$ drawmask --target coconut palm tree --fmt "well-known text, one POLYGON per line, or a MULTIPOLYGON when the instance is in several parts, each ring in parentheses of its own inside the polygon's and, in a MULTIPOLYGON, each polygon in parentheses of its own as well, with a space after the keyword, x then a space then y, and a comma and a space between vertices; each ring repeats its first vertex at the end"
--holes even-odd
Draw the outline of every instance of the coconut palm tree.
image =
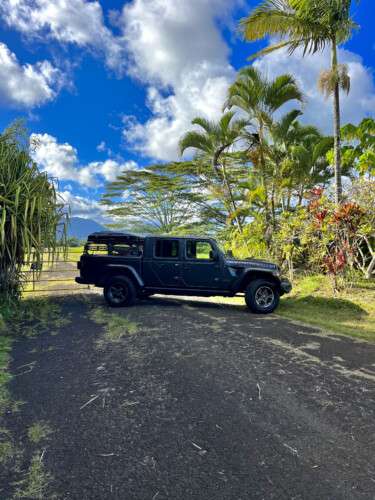
POLYGON ((319 82, 320 89, 327 95, 333 95, 334 136, 335 199, 338 204, 342 197, 341 164, 340 117, 340 88, 348 93, 350 88, 350 80, 346 66, 338 63, 337 47, 349 38, 353 29, 357 27, 350 16, 351 0, 263 0, 261 4, 253 10, 249 16, 241 21, 242 28, 246 39, 252 41, 262 39, 268 36, 279 36, 282 40, 258 52, 254 57, 266 54, 286 46, 290 54, 300 47, 303 51, 303 55, 316 53, 323 50, 328 44, 331 49, 331 67, 329 71, 322 72, 319 82))
POLYGON ((303 97, 301 92, 292 76, 288 74, 281 75, 272 80, 268 80, 253 66, 241 69, 236 80, 229 89, 228 97, 224 107, 229 108, 236 107, 243 111, 246 115, 247 121, 254 129, 255 133, 248 132, 243 136, 248 143, 248 149, 251 153, 251 159, 260 172, 264 191, 265 209, 265 216, 267 225, 270 221, 268 178, 271 172, 267 165, 266 157, 267 153, 267 133, 272 126, 274 113, 278 110, 286 103, 293 100, 303 101, 303 97))
POLYGON ((217 123, 200 117, 195 118, 192 122, 193 125, 198 125, 202 130, 193 130, 186 133, 182 138, 180 142, 180 153, 183 154, 186 149, 191 148, 195 149, 201 155, 203 154, 211 163, 214 175, 222 184, 226 192, 232 208, 233 214, 239 229, 242 230, 242 225, 237 214, 237 207, 235 197, 228 177, 227 166, 228 156, 227 154, 237 141, 241 139, 244 129, 248 124, 247 120, 233 120, 235 113, 230 111, 223 114, 223 115, 217 123))

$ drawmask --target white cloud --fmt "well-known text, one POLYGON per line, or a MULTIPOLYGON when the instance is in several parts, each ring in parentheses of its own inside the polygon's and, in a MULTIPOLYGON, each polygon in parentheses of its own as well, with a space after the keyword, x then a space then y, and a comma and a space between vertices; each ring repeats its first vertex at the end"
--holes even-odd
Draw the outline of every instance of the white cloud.
POLYGON ((37 164, 52 177, 56 177, 60 180, 74 181, 85 187, 92 188, 101 186, 106 182, 112 182, 124 171, 137 168, 137 163, 130 161, 121 163, 117 161, 110 159, 103 162, 92 162, 84 166, 80 166, 77 150, 68 143, 59 144, 56 138, 48 134, 32 134, 30 140, 32 147, 32 157, 37 164))
POLYGON ((0 103, 12 107, 20 107, 31 108, 45 103, 55 98, 57 94, 65 82, 62 73, 49 62, 45 61, 39 62, 33 65, 29 64, 21 65, 17 59, 16 55, 10 51, 6 44, 0 43, 0 103))
MULTIPOLYGON (((305 95, 306 102, 303 109, 304 113, 300 119, 306 123, 311 123, 319 127, 326 133, 332 133, 332 104, 331 99, 325 99, 319 90, 317 84, 320 72, 330 67, 330 55, 328 49, 323 52, 303 57, 301 51, 297 51, 290 56, 284 51, 280 50, 265 56, 256 61, 254 65, 268 76, 272 78, 283 73, 290 73, 296 77, 305 95)), ((375 116, 375 89, 371 70, 363 65, 362 57, 345 49, 339 49, 339 58, 341 63, 347 64, 351 80, 351 90, 348 96, 341 92, 342 123, 351 122, 356 123, 365 116, 375 116)))
POLYGON ((92 219, 99 223, 109 223, 114 221, 106 215, 107 206, 102 205, 96 200, 72 194, 70 191, 66 190, 64 191, 58 192, 63 203, 69 206, 72 216, 80 217, 88 219, 92 219))
POLYGON ((105 141, 101 141, 97 146, 97 148, 96 148, 98 152, 105 152, 107 148, 105 141))
POLYGON ((177 145, 181 135, 191 127, 191 120, 199 114, 211 119, 216 119, 220 114, 228 86, 235 73, 228 61, 229 49, 222 37, 216 22, 217 18, 225 18, 238 0, 172 0, 134 0, 123 8, 122 25, 124 40, 132 61, 130 73, 149 85, 148 92, 148 105, 153 114, 152 118, 145 123, 129 122, 125 125, 124 136, 126 141, 131 144, 144 155, 163 160, 178 158, 177 145))
POLYGON ((105 25, 102 8, 99 1, 71 0, 0 0, 0 13, 7 24, 28 36, 43 38, 49 37, 61 43, 68 43, 98 51, 104 54, 108 66, 115 70, 120 70, 119 66, 124 65, 122 44, 105 25))
POLYGON ((142 80, 159 82, 166 86, 175 84, 181 81, 186 70, 190 71, 208 60, 213 67, 227 66, 228 48, 221 36, 220 32, 215 23, 215 18, 228 12, 228 7, 233 6, 235 2, 220 0, 191 0, 187 2, 183 0, 134 0, 124 7, 122 17, 124 37, 127 47, 135 64, 132 67, 132 72, 142 80))

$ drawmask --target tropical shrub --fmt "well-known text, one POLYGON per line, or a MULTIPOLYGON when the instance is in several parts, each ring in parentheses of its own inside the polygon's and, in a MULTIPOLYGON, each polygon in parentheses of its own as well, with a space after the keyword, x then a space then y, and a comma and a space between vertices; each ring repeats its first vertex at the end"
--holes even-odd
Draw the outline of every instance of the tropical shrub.
MULTIPOLYGON (((22 271, 25 265, 34 262, 37 269, 41 267, 46 254, 50 260, 58 250, 57 232, 64 216, 64 209, 58 198, 54 184, 48 178, 46 174, 40 172, 30 156, 25 132, 21 125, 17 124, 0 135, 0 295, 10 299, 19 297, 25 277, 22 271)), ((62 240, 65 233, 63 224, 61 228, 62 240)))
POLYGON ((371 224, 368 219, 368 212, 355 201, 346 201, 337 206, 324 193, 323 188, 316 188, 310 191, 307 205, 297 208, 291 212, 283 214, 279 228, 273 239, 274 255, 278 257, 279 262, 286 263, 291 275, 297 265, 311 272, 322 272, 332 277, 333 286, 337 289, 338 277, 344 278, 348 271, 358 269, 365 273, 365 266, 360 264, 365 252, 363 246, 366 239, 370 239, 371 224))

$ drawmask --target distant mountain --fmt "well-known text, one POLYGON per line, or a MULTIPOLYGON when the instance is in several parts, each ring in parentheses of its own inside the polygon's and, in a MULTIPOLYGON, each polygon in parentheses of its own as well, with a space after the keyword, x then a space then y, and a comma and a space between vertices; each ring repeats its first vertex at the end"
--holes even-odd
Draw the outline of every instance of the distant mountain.
POLYGON ((86 240, 88 235, 94 232, 106 231, 105 227, 90 219, 86 219, 78 217, 71 217, 68 229, 68 237, 70 238, 74 237, 80 240, 86 240))

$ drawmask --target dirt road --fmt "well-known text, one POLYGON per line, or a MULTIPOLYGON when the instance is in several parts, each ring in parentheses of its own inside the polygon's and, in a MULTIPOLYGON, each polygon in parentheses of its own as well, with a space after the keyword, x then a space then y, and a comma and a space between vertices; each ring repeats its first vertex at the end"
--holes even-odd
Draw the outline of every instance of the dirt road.
MULTIPOLYGON (((196 301, 154 297, 129 309, 111 310, 104 306, 101 295, 57 298, 65 323, 38 337, 23 339, 15 343, 11 368, 15 376, 11 384, 12 398, 25 402, 7 424, 25 451, 25 460, 39 458, 39 498, 151 500, 223 499, 343 499, 375 497, 375 345, 321 333, 315 329, 294 324, 274 316, 254 316, 241 307, 220 306, 196 301), (33 441, 25 430, 37 425, 49 430, 33 441)), ((10 499, 15 490, 7 485, 3 494, 10 499)))

